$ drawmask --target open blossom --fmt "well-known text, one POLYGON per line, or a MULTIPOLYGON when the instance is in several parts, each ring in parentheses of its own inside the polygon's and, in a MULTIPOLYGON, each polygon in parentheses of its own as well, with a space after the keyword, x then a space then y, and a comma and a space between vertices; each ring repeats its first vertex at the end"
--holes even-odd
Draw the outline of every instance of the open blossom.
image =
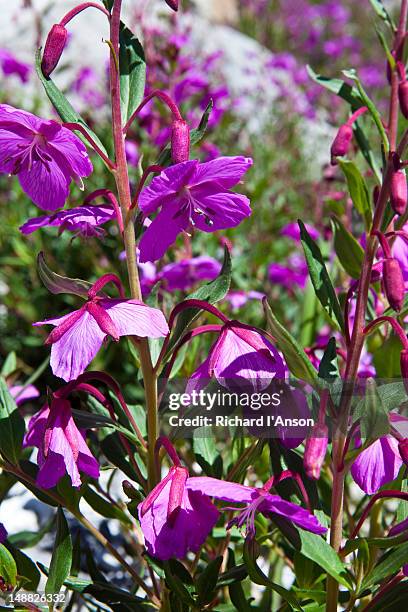
POLYGON ((38 448, 38 459, 39 471, 37 477, 37 485, 45 489, 54 487, 64 475, 68 474, 74 487, 81 487, 80 471, 93 478, 99 478, 99 466, 97 461, 93 456, 86 443, 83 435, 76 426, 72 414, 70 402, 66 399, 54 397, 50 406, 46 405, 36 414, 30 420, 27 433, 24 439, 24 447, 34 446, 38 448))
POLYGON ((158 484, 138 507, 141 527, 149 554, 163 560, 171 558, 184 558, 188 551, 197 552, 219 519, 219 512, 210 498, 246 505, 242 508, 233 508, 240 513, 229 525, 236 524, 240 527, 246 524, 248 534, 255 534, 254 518, 257 511, 267 516, 280 515, 302 528, 321 535, 326 530, 313 515, 303 508, 261 489, 242 485, 209 477, 189 477, 187 469, 180 466, 173 466, 165 478, 158 484))
POLYGON ((8 534, 3 524, 1 522, 0 525, 0 544, 4 543, 7 538, 8 534))
MULTIPOLYGON (((88 292, 88 299, 81 308, 61 317, 38 322, 33 324, 36 326, 48 324, 56 326, 46 340, 46 344, 51 344, 51 366, 53 373, 67 381, 77 378, 85 369, 96 355, 105 339, 109 335, 113 340, 118 341, 120 336, 132 336, 158 338, 168 334, 168 325, 161 311, 147 306, 136 300, 116 299, 97 296, 97 290, 93 288, 88 292)), ((107 281, 104 276, 98 282, 98 292, 107 281)))
POLYGON ((226 387, 233 386, 243 383, 248 384, 258 391, 268 387, 273 378, 284 379, 286 370, 283 360, 276 348, 257 331, 236 321, 229 321, 222 326, 218 339, 211 348, 207 358, 192 375, 187 386, 191 389, 207 385, 210 378, 215 377, 220 384, 226 387))
POLYGON ((144 214, 149 215, 161 208, 159 213, 145 232, 140 242, 140 262, 154 261, 163 256, 167 249, 176 239, 179 233, 193 227, 208 232, 234 227, 252 213, 247 196, 229 191, 239 181, 252 164, 252 159, 241 157, 221 157, 204 163, 194 160, 176 164, 162 171, 140 195, 139 205, 144 214))
MULTIPOLYGON (((357 456, 351 468, 351 474, 354 480, 363 491, 368 494, 374 494, 384 485, 396 479, 403 462, 399 450, 398 440, 390 434, 379 438, 357 456)), ((390 423, 398 429, 399 428, 407 425, 407 419, 395 413, 389 413, 390 423)))
POLYGON ((17 175, 22 188, 35 204, 45 210, 55 210, 64 206, 69 194, 69 187, 72 179, 82 185, 82 178, 90 175, 93 168, 87 154, 85 146, 78 137, 69 130, 53 120, 47 121, 25 111, 14 108, 3 103, 0 107, 0 172, 17 175))
POLYGON ((46 215, 30 219, 20 227, 20 231, 24 234, 30 234, 39 229, 46 226, 59 227, 61 232, 68 230, 74 232, 84 237, 103 236, 104 230, 100 226, 115 218, 115 211, 110 205, 88 205, 66 210, 60 211, 51 215, 46 215))

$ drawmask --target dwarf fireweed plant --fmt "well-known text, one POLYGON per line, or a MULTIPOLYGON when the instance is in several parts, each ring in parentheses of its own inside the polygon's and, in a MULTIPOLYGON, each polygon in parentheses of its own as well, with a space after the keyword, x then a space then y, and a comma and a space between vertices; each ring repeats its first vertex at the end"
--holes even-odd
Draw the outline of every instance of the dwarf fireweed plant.
MULTIPOLYGON (((381 2, 372 0, 389 86, 388 110, 381 115, 355 70, 344 70, 342 78, 321 76, 310 70, 311 78, 337 96, 347 112, 328 151, 325 178, 348 190, 349 202, 343 206, 333 189, 331 218, 287 224, 280 232, 297 247, 286 267, 272 261, 264 274, 274 286, 303 289, 323 327, 296 340, 286 322, 279 320, 265 280, 265 293, 230 288, 234 241, 223 233, 245 225, 258 204, 241 192, 255 167, 246 151, 223 151, 201 161, 197 152, 211 114, 211 101, 199 122, 192 125, 168 90, 146 87, 146 63, 142 44, 122 20, 122 0, 80 3, 53 25, 36 57, 36 72, 60 120, 40 117, 7 104, 0 105, 0 172, 19 182, 24 193, 44 213, 24 221, 19 230, 27 241, 46 228, 104 242, 108 230, 117 240, 117 252, 105 256, 104 271, 89 269, 87 278, 70 278, 50 269, 53 252, 38 253, 38 273, 50 295, 65 295, 69 305, 63 313, 51 303, 43 321, 32 320, 34 335, 51 326, 43 337, 50 358, 26 381, 12 354, 3 365, 0 381, 0 489, 3 497, 17 481, 56 512, 41 534, 11 533, 6 521, 0 524, 0 590, 4 597, 38 589, 42 572, 47 596, 67 593, 70 609, 149 610, 391 610, 407 601, 408 549, 408 419, 400 408, 407 403, 408 343, 406 332, 408 265, 406 150, 408 142, 405 55, 408 0, 402 0, 395 22, 381 2), (72 19, 82 19, 89 10, 101 12, 111 28, 108 41, 111 138, 106 139, 80 116, 53 80, 63 58, 72 19), (127 136, 141 133, 150 105, 160 107, 161 130, 167 119, 167 141, 152 164, 140 159, 136 181, 129 179, 127 136), (227 305, 250 299, 263 305, 266 325, 256 326, 229 316, 227 305), (37 564, 21 550, 40 541, 46 530, 56 533, 49 565, 37 564), (121 582, 108 579, 90 551, 89 537, 112 557, 121 582), (133 380, 120 383, 109 373, 109 343, 133 380), (224 248, 223 264, 196 247, 215 234, 224 248), (88 518, 88 506, 102 518, 117 523, 118 538, 88 518), (165 428, 169 394, 176 406, 180 430, 165 428), (67 206, 73 181, 85 192, 79 206, 67 206), (96 190, 88 188, 97 164, 105 169, 96 190), (126 262, 127 277, 118 275, 115 259, 126 262), (25 420, 27 401, 36 404, 36 412, 25 420), (48 385, 38 387, 49 361, 48 385)), ((180 2, 165 0, 162 9, 178 12, 180 2)), ((339 16, 334 3, 323 4, 331 14, 339 16)))

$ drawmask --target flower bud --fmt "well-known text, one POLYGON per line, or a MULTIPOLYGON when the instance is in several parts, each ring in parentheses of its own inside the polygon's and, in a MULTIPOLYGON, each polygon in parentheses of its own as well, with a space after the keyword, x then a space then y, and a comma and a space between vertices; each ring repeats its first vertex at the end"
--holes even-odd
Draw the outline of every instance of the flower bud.
MULTIPOLYGON (((401 374, 406 391, 408 394, 408 349, 403 349, 400 354, 400 366, 401 374)), ((408 453, 407 451, 407 455, 408 457, 408 453)))
POLYGON ((313 428, 310 437, 306 440, 304 458, 304 465, 305 471, 308 477, 316 480, 320 477, 320 473, 325 457, 328 444, 328 427, 324 424, 317 423, 313 428))
POLYGON ((65 46, 68 34, 66 28, 60 24, 54 24, 48 34, 43 55, 41 66, 42 71, 45 77, 48 77, 56 67, 59 61, 65 46))
POLYGON ((166 4, 172 9, 175 11, 178 11, 179 5, 179 0, 165 0, 166 4))
POLYGON ((189 159, 190 145, 190 132, 188 124, 183 119, 175 119, 172 124, 171 143, 171 155, 174 163, 179 163, 187 161, 189 159))
POLYGON ((347 124, 343 124, 339 129, 335 138, 331 146, 331 164, 336 166, 336 157, 343 157, 348 153, 352 139, 353 134, 353 130, 351 126, 347 124))
POLYGON ((403 304, 405 291, 405 287, 403 275, 400 265, 397 259, 391 258, 392 257, 385 259, 383 266, 383 278, 385 293, 391 307, 398 312, 401 310, 403 304))
POLYGON ((404 170, 398 170, 393 173, 391 180, 390 191, 390 199, 391 205, 393 209, 396 213, 400 215, 404 214, 406 209, 408 197, 406 176, 404 170))
POLYGON ((398 89, 398 93, 400 108, 401 112, 405 118, 408 118, 408 82, 405 80, 401 82, 400 81, 398 89))
POLYGON ((401 458, 405 465, 408 466, 408 438, 399 441, 398 447, 401 458))

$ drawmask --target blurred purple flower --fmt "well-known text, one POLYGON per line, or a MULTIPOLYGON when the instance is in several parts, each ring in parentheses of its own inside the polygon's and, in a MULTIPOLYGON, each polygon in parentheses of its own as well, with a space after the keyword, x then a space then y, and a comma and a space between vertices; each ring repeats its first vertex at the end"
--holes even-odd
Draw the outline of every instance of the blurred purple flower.
POLYGON ((11 395, 15 400, 18 407, 25 402, 34 399, 39 398, 40 394, 38 390, 35 386, 31 385, 12 385, 9 389, 11 395))
POLYGON ((211 257, 205 256, 199 256, 187 259, 165 265, 157 276, 157 281, 161 280, 163 288, 171 292, 175 290, 185 291, 189 289, 201 280, 212 280, 216 278, 220 272, 221 268, 221 264, 216 260, 211 257))
POLYGON ((16 109, 3 103, 0 107, 0 172, 17 175, 24 191, 40 208, 53 211, 63 206, 68 197, 71 180, 75 180, 82 186, 82 177, 86 177, 91 174, 93 167, 87 154, 85 146, 77 136, 53 120, 46 121, 28 112, 16 109))
POLYGON ((126 140, 125 144, 126 158, 129 164, 133 166, 137 167, 139 162, 140 157, 139 150, 137 145, 134 141, 130 140, 126 140))
POLYGON ((30 65, 20 61, 15 57, 12 53, 5 49, 0 49, 0 63, 4 76, 17 75, 20 79, 22 83, 26 83, 32 70, 30 65))
POLYGON ((207 358, 190 377, 188 384, 188 389, 205 387, 211 378, 215 377, 220 384, 228 388, 242 384, 252 386, 256 392, 266 388, 274 378, 279 379, 285 379, 286 368, 283 360, 276 348, 257 331, 236 321, 229 321, 222 326, 218 338, 211 348, 207 358))
POLYGON ((2 523, 0 523, 0 544, 3 544, 7 538, 8 536, 8 535, 7 531, 2 523))
MULTIPOLYGON (((298 223, 292 222, 283 227, 280 231, 280 234, 290 238, 297 243, 300 243, 300 231, 298 223)), ((312 226, 306 223, 305 224, 306 229, 313 240, 319 239, 319 232, 312 226)))
POLYGON ((41 488, 48 489, 54 487, 65 474, 69 475, 73 487, 79 488, 81 484, 80 471, 93 478, 99 478, 99 466, 88 447, 81 432, 77 428, 72 415, 71 406, 68 400, 54 397, 50 408, 47 404, 31 418, 24 440, 24 447, 34 446, 38 448, 38 454, 37 461, 40 468, 37 477, 37 483, 41 488))
POLYGON ((135 300, 104 298, 96 295, 91 288, 86 302, 81 308, 61 317, 38 322, 32 325, 38 326, 50 324, 56 326, 46 340, 46 344, 51 344, 51 367, 54 374, 67 381, 77 378, 85 369, 96 355, 105 339, 110 336, 114 341, 118 341, 120 337, 129 335, 154 338, 166 336, 168 332, 168 326, 163 314, 159 309, 149 307, 142 303, 135 300))
POLYGON ((78 94, 85 104, 94 109, 102 108, 106 100, 103 94, 98 90, 98 86, 100 79, 92 67, 82 67, 79 71, 71 88, 78 94))
POLYGON ((24 234, 30 234, 39 229, 46 226, 59 227, 61 233, 66 230, 72 231, 84 237, 103 236, 104 230, 100 226, 115 218, 115 210, 109 205, 86 205, 76 208, 60 211, 51 215, 42 216, 30 219, 18 229, 24 234))
POLYGON ((257 291, 248 291, 248 292, 241 290, 233 290, 229 291, 225 298, 225 299, 230 305, 233 312, 237 311, 249 301, 247 300, 262 300, 265 294, 257 291))
POLYGON ((298 285, 299 287, 304 288, 308 278, 308 269, 303 257, 295 253, 288 257, 287 266, 279 263, 273 263, 268 266, 268 276, 271 283, 281 285, 289 289, 291 289, 294 285, 298 285))
POLYGON ((167 249, 176 239, 178 234, 192 226, 206 232, 211 232, 236 226, 251 213, 249 201, 246 196, 230 191, 240 180, 243 175, 252 165, 252 159, 241 157, 222 157, 203 164, 196 160, 188 161, 171 166, 153 179, 150 185, 141 192, 139 200, 140 209, 148 216, 160 207, 160 211, 142 237, 140 244, 140 262, 154 261, 163 256, 167 249))

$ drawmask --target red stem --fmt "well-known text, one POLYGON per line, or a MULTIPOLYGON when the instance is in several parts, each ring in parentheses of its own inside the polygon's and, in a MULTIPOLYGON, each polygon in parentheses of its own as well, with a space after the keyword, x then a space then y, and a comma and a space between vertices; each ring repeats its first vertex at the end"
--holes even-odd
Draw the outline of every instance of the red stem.
POLYGON ((85 205, 91 202, 97 198, 102 197, 106 198, 115 210, 117 220, 121 234, 123 234, 124 228, 122 214, 120 209, 119 204, 114 194, 110 190, 106 189, 98 189, 93 192, 86 197, 84 201, 85 205))
POLYGON ((93 2, 85 2, 75 7, 68 12, 60 21, 60 25, 65 26, 77 15, 83 11, 88 8, 93 8, 97 9, 103 13, 110 20, 111 15, 108 10, 101 5, 93 2))
POLYGON ((138 199, 146 181, 150 173, 155 173, 163 171, 163 167, 159 165, 152 165, 145 169, 142 176, 140 180, 131 205, 129 210, 133 210, 138 204, 138 199))
POLYGON ((159 98, 168 106, 173 115, 176 120, 183 120, 178 107, 168 94, 159 90, 155 90, 145 98, 131 116, 124 127, 122 131, 126 134, 129 128, 133 122, 136 117, 146 104, 155 97, 159 98))
POLYGON ((114 164, 101 149, 88 133, 86 129, 80 124, 75 122, 71 123, 63 123, 62 126, 72 131, 77 131, 81 133, 86 139, 94 150, 101 158, 103 160, 110 170, 115 170, 115 166, 114 164))

